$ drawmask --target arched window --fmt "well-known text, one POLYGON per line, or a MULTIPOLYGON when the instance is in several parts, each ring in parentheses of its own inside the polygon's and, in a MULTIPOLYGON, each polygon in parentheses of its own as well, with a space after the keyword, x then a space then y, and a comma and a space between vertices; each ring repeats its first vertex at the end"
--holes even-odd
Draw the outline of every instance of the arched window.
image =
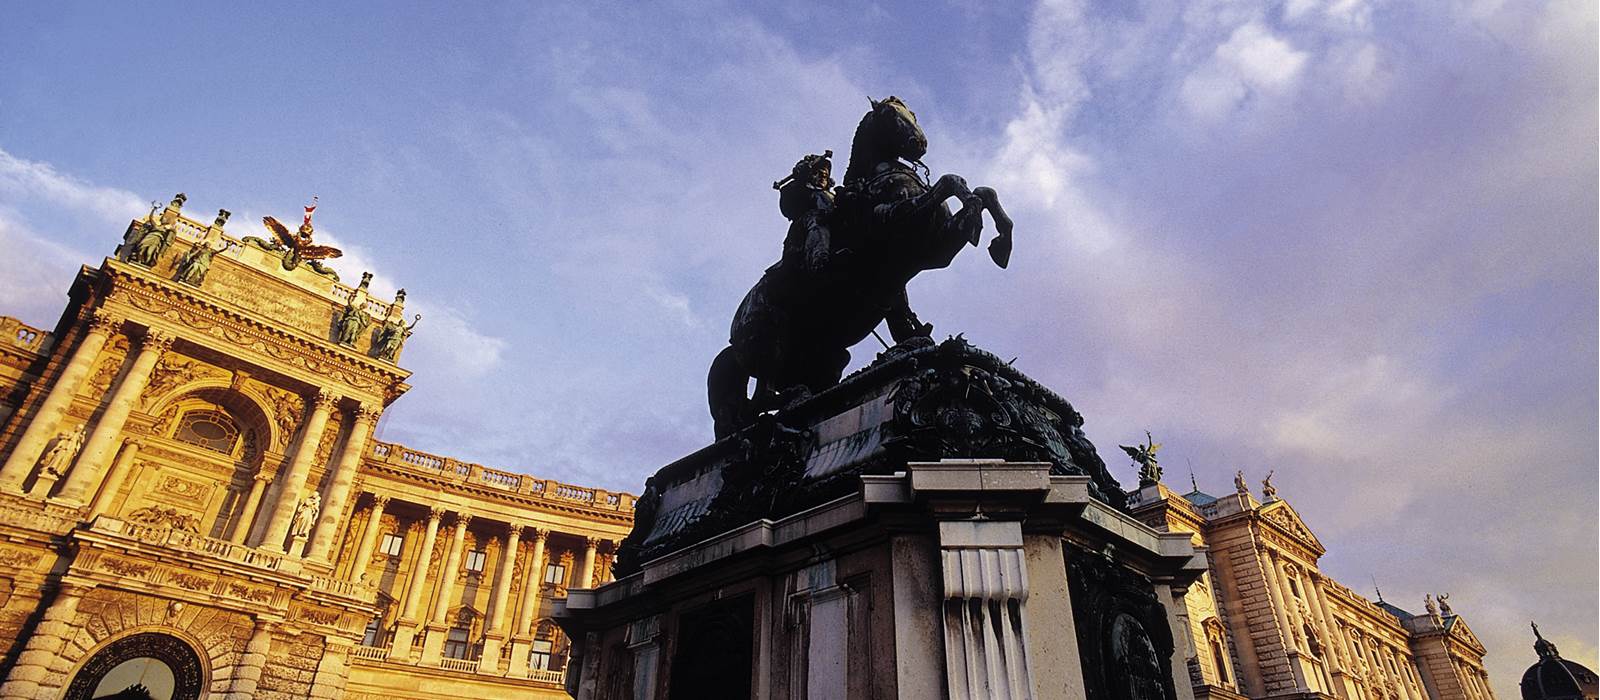
POLYGON ((174 439, 226 455, 233 455, 239 443, 240 432, 236 424, 227 414, 220 411, 203 409, 188 412, 182 416, 173 435, 174 439))

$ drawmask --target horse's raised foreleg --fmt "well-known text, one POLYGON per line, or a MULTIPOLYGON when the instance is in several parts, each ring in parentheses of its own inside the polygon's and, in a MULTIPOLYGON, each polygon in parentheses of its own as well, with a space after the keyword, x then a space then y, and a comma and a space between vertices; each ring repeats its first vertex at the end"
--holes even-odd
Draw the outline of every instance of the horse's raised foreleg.
POLYGON ((1012 235, 1014 223, 1001 206, 996 191, 988 187, 979 187, 972 191, 973 195, 981 201, 983 208, 989 212, 995 223, 997 235, 990 243, 989 252, 992 260, 1002 269, 1007 268, 1013 245, 1012 235))

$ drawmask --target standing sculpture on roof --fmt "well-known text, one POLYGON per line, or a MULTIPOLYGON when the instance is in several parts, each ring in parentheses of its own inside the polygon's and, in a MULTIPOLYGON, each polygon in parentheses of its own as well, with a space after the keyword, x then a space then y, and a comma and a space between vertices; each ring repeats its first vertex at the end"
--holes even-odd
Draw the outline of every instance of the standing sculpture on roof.
POLYGON ((154 267, 171 243, 176 234, 175 228, 158 217, 156 212, 160 207, 159 202, 152 202, 152 210, 144 222, 135 225, 132 234, 125 243, 131 244, 127 251, 127 261, 147 267, 154 267))
POLYGON ((896 97, 874 101, 856 129, 843 185, 831 191, 831 151, 801 159, 787 178, 774 184, 780 193, 780 207, 791 223, 781 262, 767 270, 736 311, 730 331, 730 345, 714 359, 708 377, 708 400, 719 439, 753 422, 757 414, 789 404, 837 384, 849 359, 849 348, 872 334, 878 324, 886 322, 896 343, 931 341, 932 325, 922 322, 910 308, 904 286, 921 271, 947 267, 966 244, 978 245, 983 227, 982 213, 988 210, 998 233, 989 246, 990 257, 999 267, 1007 267, 1012 249, 1012 224, 992 188, 970 188, 962 177, 949 173, 931 182, 921 161, 928 144, 912 110, 896 97), (953 197, 962 203, 954 214, 943 202, 953 197), (746 389, 752 377, 756 384, 753 396, 746 389))
POLYGON ((371 315, 365 310, 370 297, 367 291, 372 275, 370 272, 364 272, 362 279, 357 288, 353 290, 347 304, 338 314, 335 321, 335 341, 342 345, 354 346, 362 333, 371 321, 371 315))
POLYGON ((230 240, 224 240, 222 246, 218 248, 212 248, 209 244, 202 242, 194 244, 190 249, 179 261, 174 278, 175 281, 196 286, 200 285, 208 271, 212 259, 216 254, 220 253, 237 244, 230 240))

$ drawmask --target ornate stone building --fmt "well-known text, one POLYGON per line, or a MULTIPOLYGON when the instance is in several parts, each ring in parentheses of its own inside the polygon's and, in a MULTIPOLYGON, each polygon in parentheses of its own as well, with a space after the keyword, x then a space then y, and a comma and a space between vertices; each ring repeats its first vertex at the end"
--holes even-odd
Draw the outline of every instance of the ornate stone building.
POLYGON ((1263 500, 1255 499, 1240 474, 1234 492, 1220 498, 1195 490, 1181 495, 1161 483, 1149 483, 1128 495, 1134 516, 1160 531, 1189 533, 1194 546, 1205 548, 1209 568, 1183 597, 1192 653, 1187 662, 1195 698, 1339 698, 1343 700, 1495 700, 1482 662, 1486 651, 1462 618, 1450 608, 1447 595, 1427 596, 1424 614, 1413 614, 1381 600, 1372 602, 1319 571, 1318 561, 1326 549, 1286 500, 1279 498, 1269 480, 1263 483, 1263 500))
POLYGON ((409 373, 395 364, 406 336, 402 292, 389 302, 342 283, 314 260, 329 250, 311 244, 310 215, 296 237, 281 229, 277 241, 225 234, 226 211, 209 225, 183 216, 183 195, 130 226, 115 256, 78 272, 61 319, 50 333, 0 317, 0 698, 101 697, 141 684, 155 697, 291 698, 560 697, 567 644, 547 616, 569 586, 583 588, 608 580, 615 546, 631 527, 634 497, 500 471, 377 441, 371 434, 384 409, 406 391, 409 373))

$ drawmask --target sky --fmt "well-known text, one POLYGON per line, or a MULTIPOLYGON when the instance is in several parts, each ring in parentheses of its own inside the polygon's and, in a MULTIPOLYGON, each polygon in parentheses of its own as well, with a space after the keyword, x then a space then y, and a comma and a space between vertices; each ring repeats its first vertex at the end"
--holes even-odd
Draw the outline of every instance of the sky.
MULTIPOLYGON (((929 134, 928 166, 995 187, 1016 222, 1016 253, 1005 271, 974 250, 911 283, 911 302, 939 337, 960 333, 1068 397, 1123 484, 1137 479, 1114 446, 1155 434, 1170 485, 1226 493, 1237 468, 1254 484, 1267 475, 1329 548, 1321 568, 1351 587, 1416 612, 1424 594, 1444 592, 1486 644, 1495 693, 1509 700, 1532 655, 1531 619, 1571 658, 1596 667, 1597 493, 1597 12, 1594 2, 1317 0, 1150 2, 730 3, 453 4, 10 4, 0 11, 0 313, 51 327, 76 269, 112 252, 128 220, 182 190, 196 219, 230 208, 232 235, 261 235, 260 216, 293 217, 316 195, 318 231, 347 252, 334 266, 349 280, 370 269, 378 292, 408 289, 408 309, 425 315, 402 357, 415 387, 388 410, 377 436, 415 449, 581 484, 638 492, 652 471, 711 440, 703 380, 741 296, 778 255, 786 225, 770 187, 801 155, 832 149, 841 165, 869 97, 901 96, 929 134)), ((857 346, 857 367, 876 350, 857 346)))

